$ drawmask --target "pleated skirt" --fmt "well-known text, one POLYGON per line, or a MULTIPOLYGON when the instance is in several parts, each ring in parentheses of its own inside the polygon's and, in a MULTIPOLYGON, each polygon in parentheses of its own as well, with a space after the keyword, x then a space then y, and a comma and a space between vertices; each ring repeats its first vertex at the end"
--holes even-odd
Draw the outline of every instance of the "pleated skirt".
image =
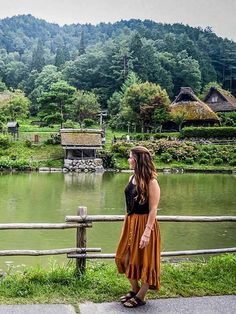
POLYGON ((148 214, 138 215, 140 214, 134 214, 130 215, 126 215, 123 226, 120 239, 116 253, 115 261, 119 273, 123 273, 130 279, 140 280, 144 283, 149 283, 149 289, 156 290, 160 290, 160 266, 161 244, 161 240, 159 222, 155 221, 153 230, 151 232, 150 240, 148 246, 143 249, 139 249, 139 244, 147 223, 148 218, 148 214))

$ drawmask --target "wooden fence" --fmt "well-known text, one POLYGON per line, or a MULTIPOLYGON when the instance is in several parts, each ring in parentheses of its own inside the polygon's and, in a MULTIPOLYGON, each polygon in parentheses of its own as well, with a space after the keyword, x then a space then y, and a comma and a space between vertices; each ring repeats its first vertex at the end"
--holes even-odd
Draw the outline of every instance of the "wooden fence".
MULTIPOLYGON (((124 220, 125 215, 87 215, 87 207, 79 207, 76 216, 66 216, 65 219, 66 223, 10 223, 0 224, 0 230, 9 230, 30 229, 34 230, 41 229, 61 229, 76 228, 76 244, 74 248, 69 248, 45 250, 0 250, 0 256, 35 256, 50 255, 67 254, 67 258, 76 258, 76 267, 78 274, 84 273, 86 266, 86 259, 106 259, 115 258, 115 254, 100 254, 102 248, 87 248, 87 228, 91 228, 93 222, 115 222, 124 220)), ((236 216, 162 216, 157 217, 158 221, 163 222, 236 222, 236 216)), ((179 256, 189 255, 210 254, 223 253, 236 252, 236 247, 230 248, 208 249, 181 251, 160 252, 162 257, 179 256)))

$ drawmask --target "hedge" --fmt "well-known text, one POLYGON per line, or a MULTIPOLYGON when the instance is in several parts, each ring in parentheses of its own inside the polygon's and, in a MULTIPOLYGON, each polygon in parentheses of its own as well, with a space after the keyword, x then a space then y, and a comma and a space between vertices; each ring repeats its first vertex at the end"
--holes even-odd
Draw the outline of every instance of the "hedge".
POLYGON ((236 127, 186 127, 182 129, 180 134, 181 138, 202 138, 207 139, 211 138, 224 139, 229 139, 236 138, 236 127))

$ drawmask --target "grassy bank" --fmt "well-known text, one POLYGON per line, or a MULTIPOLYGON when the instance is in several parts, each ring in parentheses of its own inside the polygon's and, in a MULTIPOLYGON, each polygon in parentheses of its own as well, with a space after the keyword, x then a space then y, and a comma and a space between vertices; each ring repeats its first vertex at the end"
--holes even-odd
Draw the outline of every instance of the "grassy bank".
MULTIPOLYGON (((156 169, 162 169, 171 168, 171 169, 175 168, 179 168, 187 170, 191 170, 192 169, 202 171, 229 171, 233 170, 234 166, 224 165, 201 165, 197 163, 192 163, 194 164, 189 165, 185 163, 181 162, 164 163, 157 159, 155 159, 154 162, 156 169)), ((115 168, 128 170, 129 166, 127 158, 116 157, 115 160, 115 168)))
MULTIPOLYGON (((88 262, 86 273, 79 280, 75 275, 75 270, 73 265, 61 266, 52 263, 50 269, 46 270, 39 267, 29 268, 11 267, 5 276, 0 277, 0 303, 8 304, 19 303, 69 303, 74 304, 88 300, 95 302, 112 301, 118 300, 121 295, 129 290, 129 285, 124 275, 118 274, 114 263, 98 262, 88 262)), ((236 294, 236 254, 226 254, 212 257, 206 262, 203 258, 190 262, 182 262, 173 264, 169 263, 162 263, 161 278, 161 288, 159 292, 150 291, 147 296, 150 299, 166 297, 215 295, 232 294, 236 294)))

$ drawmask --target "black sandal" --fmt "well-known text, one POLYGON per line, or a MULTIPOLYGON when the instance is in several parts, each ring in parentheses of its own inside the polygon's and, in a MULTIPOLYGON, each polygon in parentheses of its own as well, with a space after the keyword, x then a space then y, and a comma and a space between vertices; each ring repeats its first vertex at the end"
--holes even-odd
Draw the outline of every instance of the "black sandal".
POLYGON ((132 291, 129 291, 128 293, 120 298, 120 302, 123 303, 124 303, 131 299, 135 296, 136 296, 136 293, 132 291))
POLYGON ((141 299, 136 296, 134 296, 134 297, 126 301, 123 305, 128 308, 134 308, 145 305, 146 303, 146 302, 141 300, 141 299))

